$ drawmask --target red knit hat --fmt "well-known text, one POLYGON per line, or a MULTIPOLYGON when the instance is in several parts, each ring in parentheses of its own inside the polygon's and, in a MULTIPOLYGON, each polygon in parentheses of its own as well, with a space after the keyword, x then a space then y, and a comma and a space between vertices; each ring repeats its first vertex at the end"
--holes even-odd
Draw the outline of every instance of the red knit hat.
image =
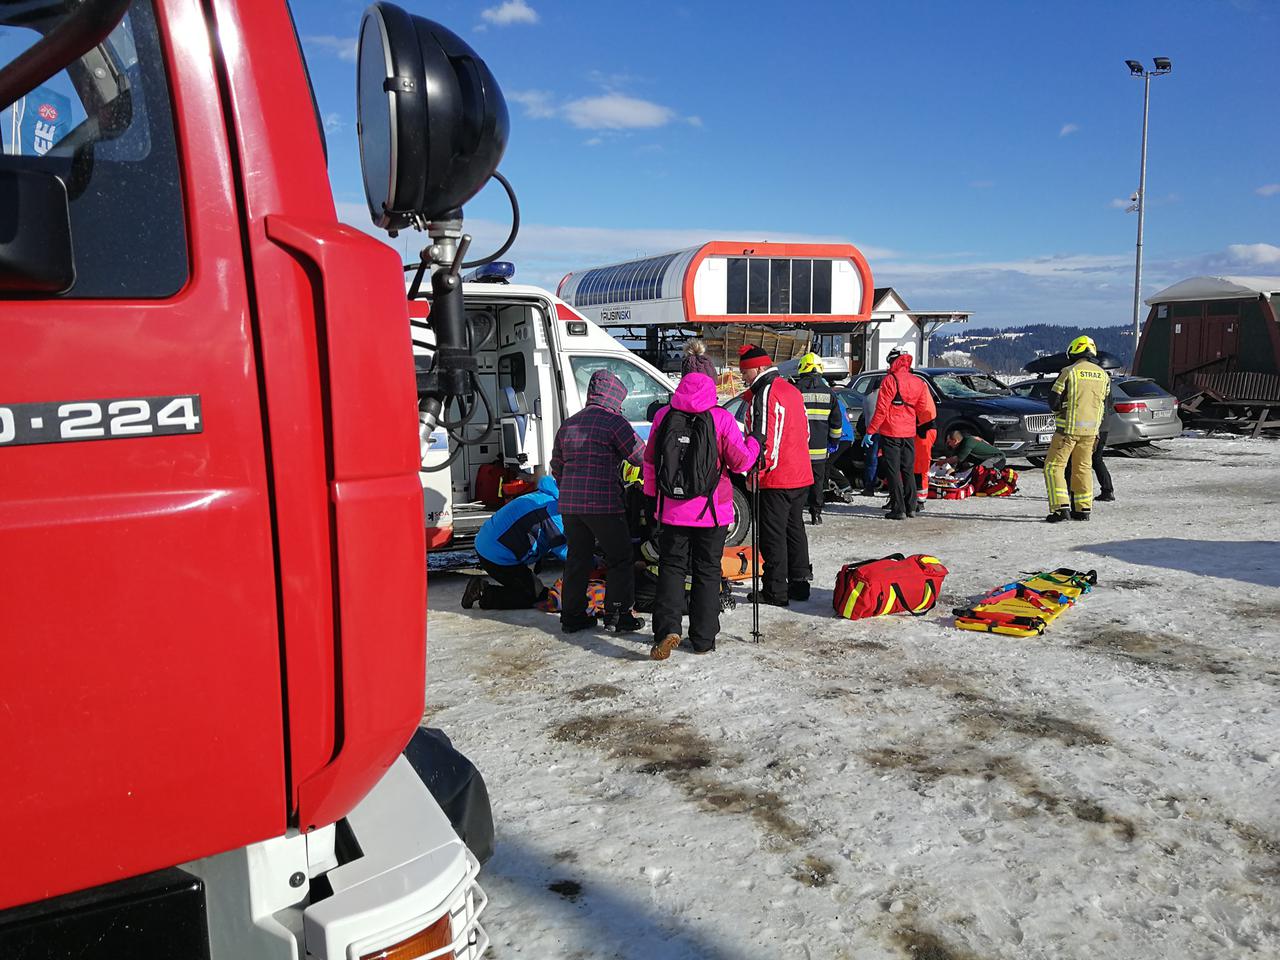
POLYGON ((739 367, 741 371, 757 368, 766 368, 773 365, 773 360, 761 347, 754 345, 743 345, 739 351, 739 367))

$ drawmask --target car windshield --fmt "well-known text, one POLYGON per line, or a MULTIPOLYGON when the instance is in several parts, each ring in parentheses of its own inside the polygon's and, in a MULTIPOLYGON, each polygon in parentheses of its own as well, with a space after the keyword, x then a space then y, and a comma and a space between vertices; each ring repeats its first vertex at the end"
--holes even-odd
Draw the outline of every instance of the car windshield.
POLYGON ((964 375, 961 379, 966 386, 985 395, 1002 396, 1008 396, 1011 392, 1006 386, 993 377, 981 374, 974 375, 964 375))
POLYGON ((991 395, 965 385, 957 375, 932 375, 932 381, 937 390, 945 397, 952 399, 975 399, 987 397, 991 395))

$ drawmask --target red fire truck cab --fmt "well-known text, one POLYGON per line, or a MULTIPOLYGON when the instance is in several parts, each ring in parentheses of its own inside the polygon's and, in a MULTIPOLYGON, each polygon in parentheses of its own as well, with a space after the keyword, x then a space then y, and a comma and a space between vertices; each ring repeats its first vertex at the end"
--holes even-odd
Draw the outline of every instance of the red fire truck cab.
MULTIPOLYGON (((426 588, 415 381, 401 264, 392 249, 337 221, 310 82, 285 0, 0 0, 0 586, 0 813, 0 956, 60 956, 94 943, 94 956, 478 957, 485 947, 476 861, 402 752, 423 716, 426 588)), ((370 200, 374 218, 402 223, 456 215, 496 165, 506 141, 506 105, 482 61, 446 30, 381 3, 367 12, 361 34, 362 157, 371 189, 389 181, 400 211, 370 200), (415 154, 396 132, 397 114, 427 128, 447 112, 472 141, 432 128, 436 155, 415 154), (442 101, 423 106, 428 85, 442 101)), ((433 394, 447 402, 447 376, 433 394)))

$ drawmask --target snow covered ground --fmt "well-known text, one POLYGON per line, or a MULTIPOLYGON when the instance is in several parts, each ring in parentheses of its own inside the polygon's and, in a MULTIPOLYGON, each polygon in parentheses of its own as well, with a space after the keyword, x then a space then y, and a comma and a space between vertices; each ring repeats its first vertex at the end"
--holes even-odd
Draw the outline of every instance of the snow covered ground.
POLYGON ((1120 502, 1098 505, 1092 523, 1042 524, 1046 505, 1039 471, 1023 471, 1023 492, 1013 499, 931 502, 925 517, 905 523, 884 522, 878 500, 828 506, 826 525, 810 530, 817 577, 812 602, 762 610, 763 643, 749 644, 750 606, 726 617, 717 653, 697 658, 683 648, 662 664, 647 660, 648 639, 560 633, 552 615, 461 610, 461 575, 431 578, 428 714, 482 770, 492 794, 499 848, 480 878, 493 900, 485 921, 494 942, 489 957, 663 960, 769 957, 939 960, 1280 957, 1280 443, 1187 436, 1150 460, 1109 459, 1120 502), (1098 570, 1100 586, 1036 640, 962 632, 950 625, 949 608, 1021 573, 1059 566, 1098 570), (934 554, 951 568, 942 601, 929 617, 847 622, 831 614, 831 586, 841 563, 897 552, 934 554))

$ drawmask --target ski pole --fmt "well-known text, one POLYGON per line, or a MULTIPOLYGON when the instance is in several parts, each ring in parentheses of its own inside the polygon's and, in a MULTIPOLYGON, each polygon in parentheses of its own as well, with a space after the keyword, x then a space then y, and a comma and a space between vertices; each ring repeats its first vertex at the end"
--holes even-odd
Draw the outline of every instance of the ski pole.
POLYGON ((749 476, 752 487, 752 515, 751 519, 752 543, 752 632, 753 642, 758 644, 760 639, 759 624, 760 591, 759 576, 760 567, 759 544, 759 526, 760 520, 759 497, 759 472, 757 467, 749 476))

